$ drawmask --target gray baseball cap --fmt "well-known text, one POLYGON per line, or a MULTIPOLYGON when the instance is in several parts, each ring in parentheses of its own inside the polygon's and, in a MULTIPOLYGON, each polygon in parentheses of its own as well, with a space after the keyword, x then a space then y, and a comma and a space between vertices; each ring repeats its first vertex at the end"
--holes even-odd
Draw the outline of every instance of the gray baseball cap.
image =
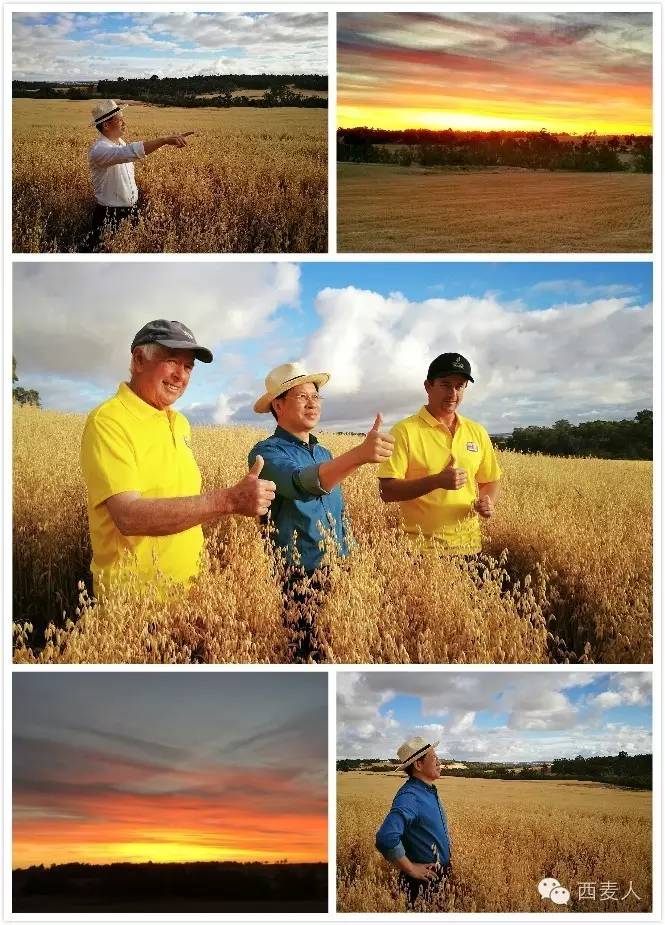
POLYGON ((135 336, 131 345, 131 352, 137 347, 151 343, 155 343, 174 349, 189 349, 194 351, 196 358, 205 363, 210 363, 213 359, 212 352, 207 348, 197 344, 194 336, 191 330, 179 321, 171 321, 159 319, 146 323, 135 336))

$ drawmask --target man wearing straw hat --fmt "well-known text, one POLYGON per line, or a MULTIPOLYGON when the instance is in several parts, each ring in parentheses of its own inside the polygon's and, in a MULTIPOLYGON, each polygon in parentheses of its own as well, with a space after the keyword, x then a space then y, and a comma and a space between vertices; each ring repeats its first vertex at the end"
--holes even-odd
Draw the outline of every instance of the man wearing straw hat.
POLYGON ((445 812, 440 802, 435 782, 440 776, 440 764, 434 749, 440 743, 416 735, 402 744, 397 751, 400 768, 406 771, 408 779, 399 789, 393 801, 391 809, 376 835, 376 847, 386 859, 400 870, 400 885, 407 895, 409 905, 413 906, 418 898, 430 899, 451 873, 451 845, 445 812))
POLYGON ((250 467, 259 454, 264 460, 264 476, 276 484, 276 496, 271 506, 269 520, 274 529, 272 541, 282 551, 286 566, 285 596, 299 603, 299 613, 295 628, 295 661, 307 661, 318 658, 318 650, 314 599, 325 591, 325 570, 321 568, 326 543, 331 544, 339 555, 347 556, 348 548, 344 525, 344 505, 339 483, 363 465, 388 460, 392 451, 393 437, 381 432, 382 415, 377 415, 372 427, 362 443, 337 457, 320 444, 312 432, 319 422, 321 411, 320 390, 330 379, 329 373, 309 373, 300 363, 285 363, 270 371, 265 380, 265 393, 255 402, 254 411, 258 413, 272 413, 277 422, 276 430, 270 437, 256 444, 249 454, 250 467))
POLYGON ((103 229, 115 230, 123 218, 134 218, 138 213, 139 196, 134 176, 134 161, 141 160, 165 145, 182 148, 187 145, 185 138, 195 133, 190 132, 143 141, 125 143, 121 136, 126 126, 121 112, 127 107, 119 105, 115 100, 99 100, 93 107, 93 117, 91 123, 98 129, 100 136, 89 149, 88 158, 95 198, 97 202, 93 214, 93 226, 87 249, 94 250, 98 245, 103 229))
POLYGON ((481 535, 479 517, 486 519, 493 517, 501 472, 491 441, 484 427, 458 413, 469 382, 474 382, 469 361, 457 352, 438 355, 430 364, 424 385, 428 401, 416 414, 396 424, 391 431, 395 439, 394 451, 390 460, 380 466, 378 473, 382 501, 399 503, 404 529, 408 538, 420 548, 472 555, 481 552, 481 535))

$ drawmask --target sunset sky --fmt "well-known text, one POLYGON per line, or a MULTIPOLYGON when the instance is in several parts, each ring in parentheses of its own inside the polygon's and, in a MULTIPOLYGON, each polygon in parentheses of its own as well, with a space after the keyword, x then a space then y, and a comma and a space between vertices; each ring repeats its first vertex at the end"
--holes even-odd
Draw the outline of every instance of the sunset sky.
POLYGON ((250 672, 215 673, 28 673, 13 675, 13 868, 68 862, 254 860, 325 861, 327 852, 327 678, 322 674, 250 672))
POLYGON ((338 123, 340 127, 365 126, 387 128, 522 130, 579 133, 595 130, 599 135, 614 133, 651 134, 652 34, 651 13, 574 12, 512 13, 365 13, 338 14, 338 123))

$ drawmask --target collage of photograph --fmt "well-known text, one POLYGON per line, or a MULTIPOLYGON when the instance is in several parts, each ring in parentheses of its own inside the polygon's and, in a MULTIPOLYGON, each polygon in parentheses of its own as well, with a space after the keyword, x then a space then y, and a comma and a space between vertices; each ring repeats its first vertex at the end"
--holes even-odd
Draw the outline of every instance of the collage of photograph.
POLYGON ((122 0, 114 5, 5 3, 5 119, 4 508, 5 699, 3 921, 394 922, 540 920, 661 921, 661 741, 660 530, 660 364, 660 206, 661 3, 635 5, 426 3, 417 7, 357 2, 142 4, 122 0))

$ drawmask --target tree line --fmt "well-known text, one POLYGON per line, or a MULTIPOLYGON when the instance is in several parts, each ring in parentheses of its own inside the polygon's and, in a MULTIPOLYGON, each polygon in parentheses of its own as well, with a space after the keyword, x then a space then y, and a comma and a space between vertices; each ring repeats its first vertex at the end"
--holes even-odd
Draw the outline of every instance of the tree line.
POLYGON ((646 409, 638 412, 633 420, 606 421, 602 420, 584 422, 574 425, 565 419, 559 420, 550 426, 532 426, 514 429, 511 436, 494 438, 495 445, 500 449, 557 456, 592 457, 611 459, 636 459, 653 460, 653 411, 646 409))
MULTIPOLYGON (((507 780, 548 780, 557 779, 584 780, 610 784, 636 789, 652 789, 652 754, 630 756, 623 750, 615 756, 594 756, 586 758, 580 755, 573 759, 561 758, 541 763, 528 763, 482 762, 464 761, 464 768, 441 767, 441 776, 507 780)), ((337 770, 343 772, 359 770, 381 773, 397 770, 395 763, 378 758, 346 759, 336 761, 337 770)))
POLYGON ((361 127, 350 129, 339 129, 337 135, 337 160, 343 162, 396 164, 407 168, 416 163, 420 166, 485 167, 496 166, 593 172, 628 171, 652 173, 652 136, 622 135, 599 137, 595 131, 579 136, 551 133, 544 129, 538 132, 511 131, 463 132, 451 130, 435 131, 421 129, 389 130, 361 127))
POLYGON ((170 105, 189 108, 250 106, 257 107, 290 107, 327 108, 327 97, 311 95, 311 91, 327 92, 328 76, 315 74, 281 75, 264 74, 258 75, 237 74, 182 77, 123 78, 78 84, 37 81, 12 81, 12 96, 17 98, 84 100, 98 98, 104 99, 113 98, 136 100, 156 105, 170 105), (242 94, 242 90, 263 91, 261 96, 242 94))

